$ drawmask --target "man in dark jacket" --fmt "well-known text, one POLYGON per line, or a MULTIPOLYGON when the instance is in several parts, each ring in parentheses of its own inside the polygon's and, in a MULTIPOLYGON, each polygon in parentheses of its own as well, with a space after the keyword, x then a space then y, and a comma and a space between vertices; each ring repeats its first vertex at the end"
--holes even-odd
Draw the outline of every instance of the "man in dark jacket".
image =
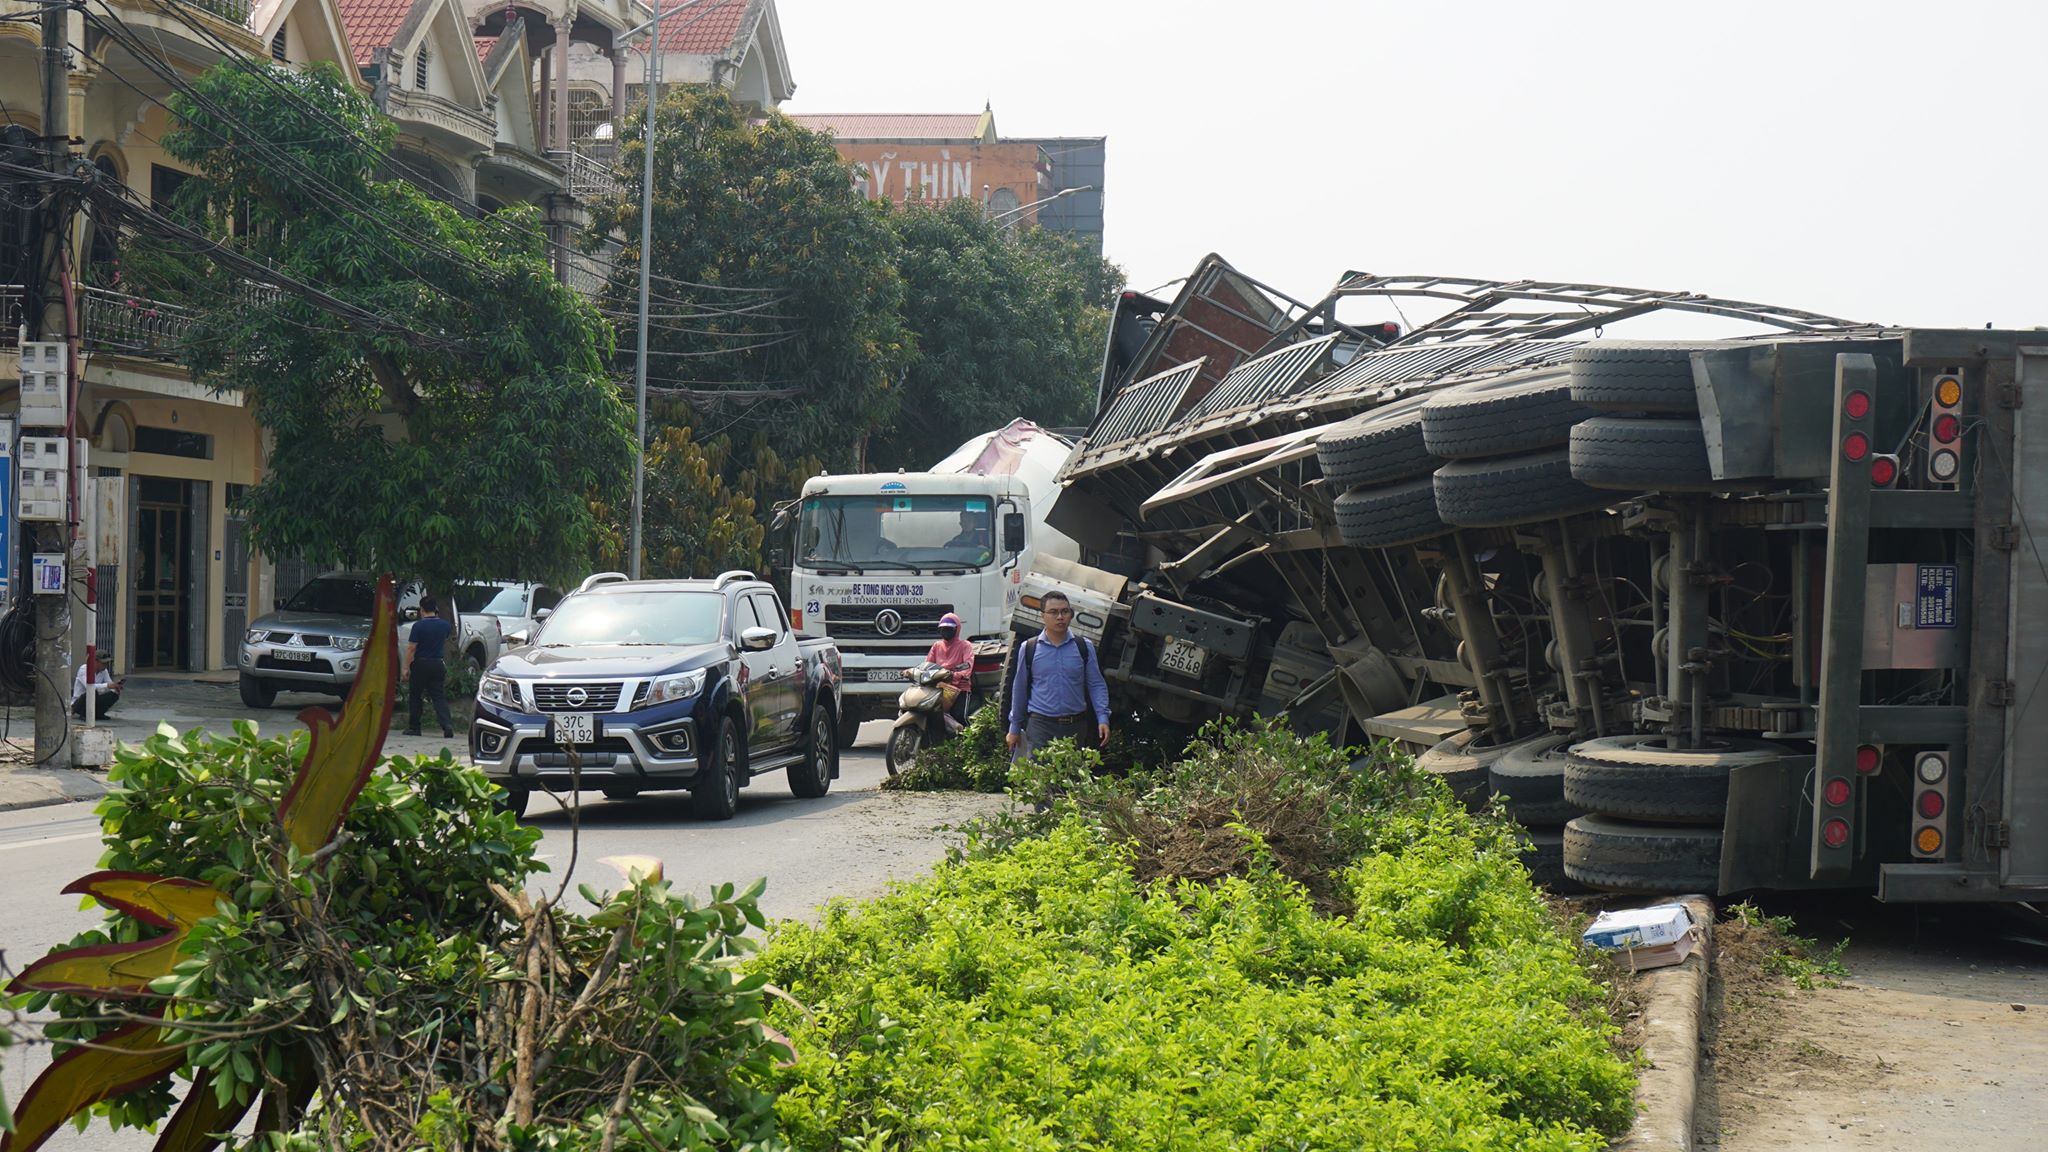
POLYGON ((431 701, 445 738, 453 738, 450 712, 446 696, 446 667, 444 653, 452 628, 450 622, 438 616, 436 598, 431 595, 422 595, 419 604, 420 617, 412 624, 401 677, 410 683, 407 735, 420 736, 422 696, 431 701))

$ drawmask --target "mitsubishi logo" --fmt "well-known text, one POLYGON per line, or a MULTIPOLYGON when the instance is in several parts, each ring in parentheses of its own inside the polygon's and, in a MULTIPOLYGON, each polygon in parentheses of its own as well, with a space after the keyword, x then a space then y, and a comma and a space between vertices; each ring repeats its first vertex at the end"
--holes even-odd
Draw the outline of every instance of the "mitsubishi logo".
POLYGON ((581 686, 571 686, 565 693, 565 701, 573 707, 581 707, 588 702, 588 692, 581 686))
POLYGON ((892 609, 884 609, 877 614, 874 621, 877 632, 884 637, 895 636, 902 628, 902 619, 899 613, 892 609))

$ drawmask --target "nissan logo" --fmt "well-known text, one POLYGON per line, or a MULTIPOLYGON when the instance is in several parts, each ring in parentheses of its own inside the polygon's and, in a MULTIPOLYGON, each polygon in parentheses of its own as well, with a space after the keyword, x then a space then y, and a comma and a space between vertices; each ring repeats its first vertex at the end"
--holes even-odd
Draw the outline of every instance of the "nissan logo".
POLYGON ((586 704, 588 700, 588 693, 583 687, 575 686, 567 689, 565 696, 566 702, 573 707, 580 707, 586 704))
POLYGON ((892 609, 884 609, 877 614, 874 621, 877 632, 883 636, 895 636, 902 628, 902 619, 899 613, 892 609))

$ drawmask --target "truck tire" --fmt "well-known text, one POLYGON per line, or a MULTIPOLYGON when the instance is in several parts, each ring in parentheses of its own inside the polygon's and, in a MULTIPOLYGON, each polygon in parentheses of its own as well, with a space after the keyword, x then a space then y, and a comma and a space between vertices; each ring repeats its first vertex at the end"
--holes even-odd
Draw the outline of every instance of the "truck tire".
POLYGON ((1662 413, 1697 417, 1699 409, 1691 363, 1691 348, 1660 346, 1594 344, 1576 349, 1569 366, 1571 395, 1575 401, 1590 408, 1613 412, 1662 413))
POLYGON ((1563 786, 1564 798, 1589 812, 1614 818, 1659 823, 1719 826, 1725 816, 1729 773, 1736 766, 1772 761, 1788 754, 1782 746, 1750 738, 1715 738, 1706 749, 1662 748, 1663 736, 1648 733, 1589 739, 1571 747, 1566 758, 1563 786))
POLYGON ((1445 534, 1450 528, 1438 514, 1432 477, 1425 475, 1411 480, 1376 488, 1356 489, 1337 497, 1333 505, 1340 539, 1346 545, 1358 548, 1384 548, 1413 543, 1445 534))
POLYGON ((859 734, 859 730, 863 721, 863 712, 856 706, 848 704, 842 719, 835 727, 835 738, 838 750, 844 752, 854 748, 859 734))
POLYGON ((1723 832, 1718 828, 1665 827, 1630 823, 1595 814, 1576 818, 1566 825, 1563 836, 1563 868, 1567 877, 1589 887, 1609 891, 1646 893, 1717 893, 1723 832))
POLYGON ((1561 373, 1548 373, 1533 379, 1525 377, 1482 385, 1468 385, 1440 392, 1422 406, 1422 429, 1426 447, 1433 457, 1450 460, 1511 456, 1566 443, 1573 425, 1594 413, 1571 398, 1570 378, 1561 373))
POLYGON ((1317 458, 1329 490, 1339 493, 1358 486, 1384 483, 1428 474, 1437 465, 1423 439, 1420 403, 1376 409, 1332 426, 1317 438, 1317 458))
POLYGON ((249 708, 268 709, 274 705, 277 689, 274 684, 257 677, 244 673, 239 676, 239 692, 242 703, 249 708))
POLYGON ((1520 858, 1532 881, 1555 895, 1581 894, 1587 891, 1585 887, 1567 876, 1564 867, 1564 833, 1561 829, 1526 830, 1523 837, 1528 847, 1520 858))
POLYGON ((809 799, 823 798, 827 793, 838 769, 838 742, 832 713, 820 702, 814 703, 810 733, 805 758, 787 769, 787 780, 792 793, 798 798, 809 799))
POLYGON ((1524 742, 1475 745, 1484 735, 1478 730, 1467 729, 1440 742, 1416 759, 1417 767, 1446 784, 1459 797, 1469 803, 1482 801, 1486 797, 1490 766, 1524 742))
POLYGON ((1658 419, 1600 416, 1584 420, 1570 431, 1569 457, 1572 476, 1580 482, 1600 488, 1636 491, 1694 491, 1714 488, 1703 427, 1697 419, 1658 419))
POLYGON ((1566 800, 1563 791, 1566 751, 1573 737, 1554 735, 1540 737, 1516 745, 1489 766, 1489 778, 1493 793, 1503 799, 1509 815, 1526 829, 1556 829, 1585 811, 1566 800))
POLYGON ((1573 478, 1568 450, 1562 447, 1502 460, 1457 461, 1440 467, 1432 478, 1437 511, 1445 523, 1458 527, 1489 527, 1518 525, 1599 509, 1616 499, 1611 494, 1591 488, 1573 478))
POLYGON ((736 814, 741 774, 744 770, 744 756, 737 725, 729 715, 719 722, 715 742, 706 749, 713 758, 711 763, 700 768, 697 781, 690 793, 692 813, 702 820, 729 820, 736 814))

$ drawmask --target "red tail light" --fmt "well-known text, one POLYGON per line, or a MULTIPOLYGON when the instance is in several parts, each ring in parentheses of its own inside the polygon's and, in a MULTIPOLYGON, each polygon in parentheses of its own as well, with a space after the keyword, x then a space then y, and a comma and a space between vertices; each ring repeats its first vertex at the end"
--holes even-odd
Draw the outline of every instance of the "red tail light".
POLYGON ((1929 790, 1921 792, 1917 799, 1916 806, 1921 817, 1930 820, 1938 818, 1945 811, 1945 798, 1939 791, 1929 790))
POLYGON ((1852 391, 1844 398, 1844 412, 1853 419, 1861 420, 1869 415, 1871 408, 1871 398, 1868 393, 1861 391, 1852 391))
POLYGON ((1933 435, 1938 442, 1946 444, 1954 442, 1959 436, 1961 428, 1959 417, 1950 413, 1944 413, 1937 416, 1933 422, 1933 435))
POLYGON ((1868 437, 1863 432, 1850 432, 1842 441, 1843 457, 1851 462, 1861 462, 1869 456, 1871 447, 1868 437))
POLYGON ((1830 806, 1839 807, 1846 805, 1850 800, 1852 792, 1850 783, 1846 777, 1833 777, 1826 782, 1824 790, 1825 799, 1830 806))
POLYGON ((1829 819, 1822 827, 1822 838, 1825 845, 1832 849, 1842 848, 1848 843, 1850 836, 1850 826, 1844 819, 1829 819))
POLYGON ((1882 758, 1882 749, 1874 745, 1862 745, 1857 748, 1855 760, 1856 771, 1860 774, 1868 775, 1877 772, 1881 766, 1882 758))

